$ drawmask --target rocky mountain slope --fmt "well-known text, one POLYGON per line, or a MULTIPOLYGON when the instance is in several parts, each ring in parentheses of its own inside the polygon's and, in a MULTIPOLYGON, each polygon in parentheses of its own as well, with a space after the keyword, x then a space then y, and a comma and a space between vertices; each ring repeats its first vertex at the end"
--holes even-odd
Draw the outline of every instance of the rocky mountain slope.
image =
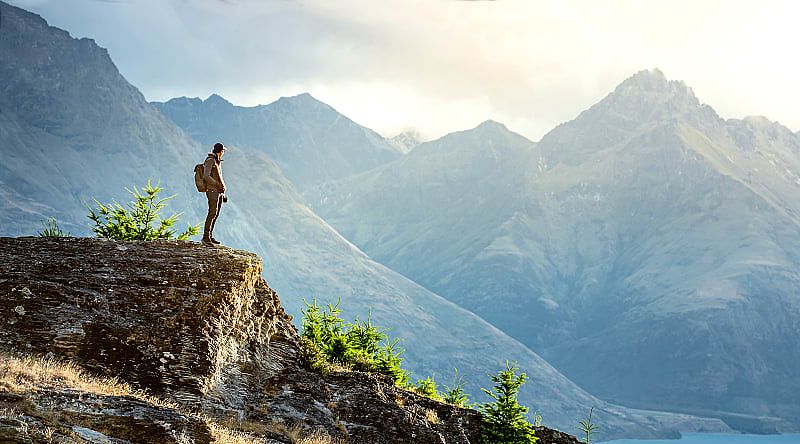
POLYGON ((306 93, 292 97, 284 97, 270 104, 253 107, 235 106, 218 95, 213 95, 204 101, 197 98, 177 98, 164 103, 153 103, 159 110, 195 139, 205 145, 210 146, 219 141, 244 148, 253 149, 266 154, 279 165, 284 173, 298 189, 302 190, 325 181, 346 177, 399 158, 403 151, 373 131, 355 123, 329 106, 306 93))
MULTIPOLYGON (((169 207, 183 212, 183 220, 200 221, 205 208, 204 197, 192 189, 191 168, 205 156, 205 149, 168 121, 120 76, 106 52, 89 40, 74 40, 65 32, 48 26, 43 19, 1 2, 5 33, 0 33, 0 54, 9 64, 2 67, 0 144, 15 147, 0 166, 0 235, 33 234, 42 218, 54 215, 72 234, 87 234, 84 202, 128 199, 122 189, 146 182, 147 178, 159 179, 168 192, 178 194, 169 207)), ((595 406, 607 436, 663 436, 674 428, 696 428, 693 418, 627 410, 601 401, 578 387, 533 352, 478 317, 371 260, 304 205, 296 191, 273 161, 257 150, 239 150, 233 145, 225 156, 224 171, 231 201, 223 207, 216 236, 227 244, 249 249, 262 255, 271 286, 281 292, 288 312, 298 315, 302 298, 318 297, 329 302, 341 295, 346 314, 365 316, 371 306, 375 323, 392 328, 391 334, 404 339, 409 368, 419 376, 435 375, 439 382, 447 381, 456 366, 469 382, 472 394, 508 359, 517 361, 530 377, 521 395, 523 402, 544 415, 546 424, 571 430, 588 407, 595 406)), ((699 422, 702 426, 719 428, 719 424, 699 422)))
MULTIPOLYGON (((46 21, 0 2, 3 24, 0 41, 0 140, 8 149, 0 166, 0 207, 4 216, 0 230, 4 233, 30 232, 44 217, 55 216, 71 231, 85 231, 72 223, 82 220, 86 210, 81 202, 92 202, 92 197, 107 201, 134 183, 141 185, 149 178, 168 181, 165 164, 182 165, 191 169, 190 161, 180 161, 195 152, 195 157, 202 155, 202 149, 145 101, 143 95, 120 75, 105 49, 99 47, 90 39, 73 39, 67 32, 48 26, 46 21)), ((170 191, 188 197, 192 182, 172 182, 170 191)))
POLYGON ((697 99, 683 82, 668 81, 659 70, 640 72, 619 85, 614 92, 570 122, 558 126, 535 145, 499 127, 489 134, 483 126, 418 146, 408 157, 351 179, 328 184, 306 195, 317 213, 374 258, 479 315, 542 354, 560 370, 594 393, 627 405, 714 415, 743 430, 796 430, 800 401, 795 369, 800 365, 800 299, 798 295, 800 176, 800 139, 785 127, 760 117, 726 121, 697 99))
MULTIPOLYGON (((193 242, 117 242, 83 238, 51 239, 29 238, 0 238, 0 263, 5 271, 0 287, 0 308, 6 320, 0 332, 2 352, 63 358, 99 376, 116 377, 159 398, 249 432, 251 437, 282 441, 276 430, 298 426, 357 443, 404 442, 409 436, 419 443, 476 443, 480 438, 480 417, 476 412, 443 404, 395 388, 388 378, 353 372, 338 372, 325 377, 306 371, 296 331, 277 296, 261 277, 261 262, 255 254, 224 248, 210 249, 193 242)), ((42 399, 66 398, 49 409, 80 427, 132 442, 178 442, 178 437, 190 432, 191 442, 211 442, 211 433, 201 421, 144 399, 137 408, 133 399, 113 399, 108 396, 80 400, 80 394, 35 395, 39 411, 46 409, 42 399), (173 429, 149 418, 159 414, 173 429), (91 408, 103 410, 92 418, 91 408), (127 425, 118 418, 129 417, 127 425)), ((20 404, 25 393, 0 396, 5 403, 20 404)))

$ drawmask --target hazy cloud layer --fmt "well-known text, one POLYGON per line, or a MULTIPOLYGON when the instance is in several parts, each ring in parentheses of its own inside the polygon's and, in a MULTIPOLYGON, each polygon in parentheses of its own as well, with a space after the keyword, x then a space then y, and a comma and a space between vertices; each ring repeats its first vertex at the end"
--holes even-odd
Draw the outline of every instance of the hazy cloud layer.
POLYGON ((137 0, 119 1, 77 0, 14 0, 10 3, 41 13, 51 24, 68 29, 75 37, 90 37, 109 50, 123 74, 152 101, 184 95, 206 97, 215 91, 237 104, 252 105, 307 91, 361 123, 390 136, 407 127, 414 127, 430 138, 492 118, 533 139, 596 102, 634 71, 659 66, 669 78, 685 80, 703 101, 712 105, 726 118, 761 113, 796 130, 800 129, 800 87, 799 28, 800 5, 792 1, 739 2, 735 1, 540 1, 334 0, 137 0))

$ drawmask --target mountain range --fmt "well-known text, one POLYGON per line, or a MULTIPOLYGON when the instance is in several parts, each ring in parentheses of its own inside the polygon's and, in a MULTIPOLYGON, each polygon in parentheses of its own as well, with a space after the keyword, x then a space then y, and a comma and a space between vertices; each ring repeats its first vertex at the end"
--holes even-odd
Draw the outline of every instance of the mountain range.
POLYGON ((710 106, 701 103, 683 82, 667 80, 657 68, 634 74, 598 103, 534 143, 494 122, 417 146, 406 157, 354 177, 324 184, 304 195, 314 210, 348 239, 378 261, 487 320, 537 352, 581 386, 602 397, 628 406, 665 409, 721 418, 735 427, 759 431, 788 430, 800 419, 800 346, 800 255, 800 138, 785 127, 762 117, 723 120, 710 106))
POLYGON ((306 93, 292 97, 284 97, 270 104, 253 107, 237 107, 215 93, 205 100, 194 98, 175 98, 164 103, 154 102, 157 108, 196 140, 209 147, 221 139, 231 145, 254 150, 266 154, 280 166, 285 176, 290 179, 297 189, 302 190, 321 183, 362 172, 402 156, 406 146, 391 143, 373 131, 361 126, 339 113, 328 105, 306 93))
MULTIPOLYGON (((495 373, 509 359, 517 362, 530 377, 521 394, 521 401, 543 414, 546 424, 570 431, 591 406, 604 426, 604 437, 634 436, 651 437, 668 435, 675 430, 727 430, 721 422, 688 416, 630 409, 605 402, 580 388, 529 348, 476 315, 373 260, 307 207, 298 190, 318 188, 321 179, 336 179, 369 173, 371 166, 405 159, 401 151, 372 131, 359 126, 307 95, 290 98, 257 109, 237 108, 214 96, 198 105, 233 109, 233 114, 275 114, 275 126, 266 127, 271 134, 264 144, 256 144, 257 138, 227 139, 210 131, 204 141, 200 129, 184 131, 161 112, 169 104, 150 104, 117 70, 107 52, 89 39, 75 39, 33 14, 0 2, 3 24, 0 41, 0 145, 10 148, 0 164, 0 236, 33 235, 42 219, 55 216, 63 228, 75 235, 88 235, 86 208, 95 198, 102 202, 128 200, 125 189, 152 179, 176 195, 169 207, 182 212, 182 221, 199 222, 205 213, 205 198, 194 190, 191 179, 193 165, 203 159, 211 141, 222 139, 229 145, 223 166, 231 200, 223 208, 216 236, 229 244, 258 252, 264 259, 264 274, 280 295, 288 311, 299 316, 303 298, 317 297, 326 303, 341 295, 346 315, 366 315, 371 310, 373 322, 392 328, 391 335, 403 338, 408 367, 419 377, 434 375, 439 382, 447 382, 455 366, 467 378, 469 392, 479 393, 478 387, 489 383, 487 375, 495 373), (274 141, 304 137, 306 142, 282 145, 274 141)), ((198 104, 197 100, 181 99, 177 102, 198 104)))

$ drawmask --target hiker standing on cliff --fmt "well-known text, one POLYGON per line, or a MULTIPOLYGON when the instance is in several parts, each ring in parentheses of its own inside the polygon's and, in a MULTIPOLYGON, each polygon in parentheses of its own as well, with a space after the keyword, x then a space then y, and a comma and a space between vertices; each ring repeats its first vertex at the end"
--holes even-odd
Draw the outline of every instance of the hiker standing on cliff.
POLYGON ((213 230, 223 202, 227 202, 225 183, 222 176, 221 167, 222 158, 225 148, 221 143, 216 143, 203 164, 203 176, 206 186, 206 194, 208 201, 208 213, 205 222, 202 243, 206 245, 210 245, 221 244, 213 236, 213 230))

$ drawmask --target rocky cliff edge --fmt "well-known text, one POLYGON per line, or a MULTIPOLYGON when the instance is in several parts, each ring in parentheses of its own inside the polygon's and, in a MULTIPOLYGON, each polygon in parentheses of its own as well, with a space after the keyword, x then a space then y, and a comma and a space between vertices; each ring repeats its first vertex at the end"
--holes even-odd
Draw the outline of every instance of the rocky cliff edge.
MULTIPOLYGON (((0 323, 0 442, 196 443, 219 442, 306 443, 479 443, 481 417, 474 411, 443 404, 395 387, 386 377, 356 372, 338 372, 324 376, 309 371, 300 349, 298 334, 276 294, 261 277, 261 259, 252 253, 226 248, 209 248, 187 241, 121 242, 86 238, 0 238, 0 323)), ((577 442, 570 436, 542 429, 540 444, 577 442)))

